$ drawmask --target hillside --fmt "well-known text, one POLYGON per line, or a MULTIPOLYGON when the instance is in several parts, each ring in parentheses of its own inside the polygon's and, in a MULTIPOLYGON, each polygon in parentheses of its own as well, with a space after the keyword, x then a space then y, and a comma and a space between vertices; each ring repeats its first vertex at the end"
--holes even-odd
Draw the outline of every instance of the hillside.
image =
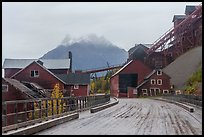
POLYGON ((171 85, 172 83, 175 87, 175 89, 183 89, 187 81, 202 63, 202 46, 200 46, 195 48, 185 53, 179 57, 173 62, 163 69, 163 71, 171 77, 171 85))
POLYGON ((187 79, 186 85, 184 89, 185 91, 185 93, 192 94, 202 95, 202 67, 201 65, 197 68, 196 72, 194 72, 188 80, 187 79))
POLYGON ((54 49, 48 52, 40 58, 49 59, 59 59, 68 58, 68 51, 72 51, 73 61, 73 69, 76 70, 82 70, 96 68, 107 66, 107 61, 109 65, 123 64, 127 59, 128 55, 127 51, 118 47, 114 45, 103 37, 99 37, 93 34, 88 36, 77 39, 72 39, 69 37, 65 37, 65 38, 61 44, 54 49))

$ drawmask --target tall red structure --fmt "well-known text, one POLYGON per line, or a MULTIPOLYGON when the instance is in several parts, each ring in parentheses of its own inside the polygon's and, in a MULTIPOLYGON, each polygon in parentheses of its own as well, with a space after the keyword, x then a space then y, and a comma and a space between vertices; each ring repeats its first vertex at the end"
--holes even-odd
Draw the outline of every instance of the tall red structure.
POLYGON ((174 24, 174 26, 165 33, 158 39, 153 43, 152 47, 147 50, 147 56, 144 62, 153 68, 158 67, 163 68, 174 60, 179 56, 187 51, 192 48, 197 46, 201 46, 202 44, 202 6, 201 4, 197 6, 186 6, 186 9, 185 14, 187 15, 175 15, 173 20, 174 24))

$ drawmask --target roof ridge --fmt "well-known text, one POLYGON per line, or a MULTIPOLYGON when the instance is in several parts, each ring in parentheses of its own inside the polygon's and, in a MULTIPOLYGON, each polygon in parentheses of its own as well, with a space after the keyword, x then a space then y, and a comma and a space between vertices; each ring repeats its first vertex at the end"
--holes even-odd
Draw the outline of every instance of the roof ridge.
POLYGON ((22 69, 34 61, 35 61, 39 60, 43 62, 45 67, 49 69, 70 69, 70 60, 69 58, 65 59, 10 59, 6 58, 4 61, 2 69, 3 67, 3 69, 10 68, 15 68, 22 69))
POLYGON ((12 78, 17 75, 29 66, 34 63, 35 63, 45 70, 59 80, 64 84, 65 84, 67 83, 63 83, 65 82, 60 79, 55 75, 53 75, 55 74, 50 71, 45 67, 36 61, 34 61, 28 65, 24 68, 19 71, 10 77, 11 78, 12 78))
POLYGON ((132 60, 131 60, 127 63, 120 69, 114 74, 111 76, 111 78, 118 74, 119 73, 124 69, 130 64, 134 61, 132 60))
POLYGON ((24 93, 28 96, 32 98, 34 98, 32 95, 29 94, 30 94, 22 90, 22 89, 19 88, 16 84, 21 84, 21 86, 26 89, 26 91, 30 91, 30 92, 33 92, 33 90, 32 90, 26 86, 22 83, 21 82, 15 79, 12 79, 12 78, 3 78, 7 82, 16 88, 17 89, 24 93), (15 82, 15 83, 11 83, 12 81, 15 82), (15 84, 15 83, 17 83, 15 84))

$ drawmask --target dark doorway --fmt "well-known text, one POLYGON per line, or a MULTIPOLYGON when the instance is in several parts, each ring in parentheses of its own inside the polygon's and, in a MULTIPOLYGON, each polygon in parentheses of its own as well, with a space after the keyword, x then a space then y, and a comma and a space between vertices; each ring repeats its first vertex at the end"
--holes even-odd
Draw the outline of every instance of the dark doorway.
POLYGON ((137 87, 138 79, 138 74, 119 74, 119 91, 122 93, 127 93, 128 87, 137 87))

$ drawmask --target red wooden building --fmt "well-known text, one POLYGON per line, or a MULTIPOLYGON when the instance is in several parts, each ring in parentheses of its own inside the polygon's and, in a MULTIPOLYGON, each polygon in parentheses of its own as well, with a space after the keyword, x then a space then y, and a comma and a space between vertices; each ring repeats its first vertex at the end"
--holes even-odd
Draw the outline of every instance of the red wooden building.
POLYGON ((53 73, 45 67, 44 67, 42 63, 37 61, 33 61, 33 62, 12 76, 13 79, 16 79, 23 82, 24 81, 29 82, 36 83, 43 87, 46 91, 52 91, 53 88, 56 83, 59 83, 60 87, 60 90, 62 90, 64 94, 64 96, 69 96, 72 94, 76 96, 86 96, 90 93, 88 93, 89 89, 89 85, 90 81, 89 74, 77 74, 73 73, 65 74, 55 74, 53 73), (80 79, 77 77, 81 77, 83 79, 79 82, 75 80, 78 79, 80 79))
POLYGON ((163 72, 162 73, 162 69, 151 70, 151 69, 142 62, 139 60, 131 60, 130 62, 125 65, 111 77, 111 96, 122 97, 137 97, 145 95, 149 96, 153 96, 161 94, 169 93, 170 91, 170 77, 163 72))
MULTIPOLYGON (((2 78, 2 102, 7 101, 20 100, 24 100, 37 98, 41 98, 43 97, 41 94, 30 89, 23 84, 17 80, 9 78, 2 78)), ((18 112, 19 112, 23 111, 24 107, 24 104, 22 103, 18 103, 18 105, 7 103, 5 109, 5 107, 2 103, 2 115, 6 115, 5 116, 8 114, 15 113, 15 106, 18 112)), ((15 119, 15 115, 10 115, 8 116, 7 117, 7 121, 6 119, 7 125, 9 125, 14 124, 15 119)), ((21 118, 20 115, 17 120, 20 121, 21 121, 25 120, 23 116, 23 114, 21 118)), ((27 110, 32 108, 31 104, 27 104, 27 110)), ((4 119, 2 116, 2 123, 4 119)))
POLYGON ((163 72, 162 73, 162 69, 156 69, 158 70, 153 70, 150 74, 145 77, 143 82, 139 85, 136 87, 135 94, 137 96, 154 96, 163 94, 167 94, 170 93, 170 77, 166 74, 163 72))
POLYGON ((68 65, 64 65, 65 61, 66 60, 57 60, 59 61, 53 60, 45 60, 47 61, 41 60, 35 60, 29 64, 25 63, 25 60, 21 61, 17 60, 17 61, 14 59, 13 61, 9 60, 5 60, 4 65, 5 73, 5 77, 12 75, 10 78, 15 79, 23 83, 27 86, 35 85, 37 84, 41 87, 42 87, 46 94, 47 96, 53 89, 55 84, 59 82, 60 88, 64 94, 64 96, 69 96, 72 94, 76 96, 87 96, 89 93, 90 75, 88 74, 79 74, 71 73, 69 67, 69 63, 68 61, 67 63, 68 65), (23 68, 19 69, 19 71, 15 73, 16 69, 16 66, 22 66, 26 65, 24 64, 28 65, 23 68), (19 63, 15 63, 13 64, 11 63, 16 61, 17 62, 19 63), (64 69, 60 69, 60 68, 64 68, 64 69), (6 69, 8 73, 6 73, 6 69), (68 68, 65 68, 67 66, 68 68))
POLYGON ((181 55, 188 51, 189 50, 197 46, 201 46, 202 44, 202 2, 201 4, 196 6, 192 5, 187 5, 185 11, 185 15, 174 15, 173 19, 174 25, 175 26, 171 28, 167 31, 153 43, 153 44, 147 51, 148 56, 146 58, 146 64, 150 64, 150 65, 155 62, 156 63, 160 62, 161 65, 162 63, 162 67, 165 67, 181 55), (164 54, 159 58, 156 58, 152 57, 152 54, 160 52, 160 54, 164 54))
POLYGON ((4 76, 5 78, 9 78, 11 77, 18 72, 23 69, 27 66, 34 61, 38 61, 38 60, 42 62, 44 67, 45 67, 50 71, 55 74, 66 74, 71 73, 71 59, 5 59, 3 66, 4 72, 4 76))
POLYGON ((194 47, 202 45, 202 5, 195 6, 191 6, 187 5, 185 11, 185 15, 176 15, 173 17, 174 27, 170 29, 163 35, 153 43, 153 45, 149 48, 141 44, 134 47, 129 50, 129 56, 128 63, 115 74, 111 78, 111 95, 119 97, 125 96, 126 97, 133 97, 135 93, 137 96, 146 95, 151 95, 149 96, 160 94, 164 94, 169 92, 170 88, 170 77, 166 75, 166 74, 162 72, 162 68, 164 68, 178 57, 190 49, 194 47), (142 65, 138 65, 138 63, 133 63, 140 61, 142 65), (157 72, 161 72, 162 75, 157 75, 157 72), (150 72, 147 71, 147 68, 149 68, 150 72))
MULTIPOLYGON (((2 78, 2 102, 9 101, 23 100, 32 99, 42 98, 46 97, 50 97, 52 91, 56 83, 59 83, 60 87, 64 94, 64 96, 70 96, 71 94, 75 96, 86 96, 90 93, 89 92, 90 74, 77 74, 73 73, 65 74, 54 74, 49 70, 44 67, 42 62, 40 61, 33 61, 33 62, 24 68, 19 71, 10 78, 2 78)), ((15 111, 22 112, 25 107, 23 103, 18 103, 17 107, 13 104, 8 104, 7 102, 6 109, 4 104, 2 107, 2 114, 5 115, 13 113, 15 113, 15 111)), ((9 125, 13 124, 16 120, 14 115, 8 115, 6 121, 8 126, 9 125)), ((25 117, 22 113, 22 117, 18 115, 18 121, 26 121, 25 117)), ((27 103, 27 110, 32 109, 33 106, 32 103, 27 103)), ((4 119, 5 118, 2 118, 2 123, 4 119)))
POLYGON ((31 99, 44 97, 40 94, 41 93, 35 92, 27 87, 22 83, 17 80, 9 78, 2 78, 2 101, 7 101, 18 100, 31 99))
POLYGON ((144 59, 148 56, 146 52, 149 48, 150 44, 137 44, 136 46, 132 48, 128 51, 129 55, 128 62, 118 71, 111 77, 111 94, 112 96, 121 97, 134 97, 143 96, 143 91, 147 90, 147 94, 144 93, 144 95, 150 95, 148 96, 157 95, 160 93, 167 92, 169 92, 170 88, 170 77, 163 73, 161 68, 163 67, 162 65, 164 61, 164 60, 159 61, 155 58, 161 58, 160 53, 156 52, 151 55, 152 57, 147 64, 147 61, 144 59), (157 71, 162 73, 160 75, 156 75, 157 71), (151 81, 155 81, 155 83, 151 85, 151 81))
POLYGON ((127 97, 128 93, 128 87, 132 87, 135 88, 141 83, 142 83, 145 77, 146 76, 150 73, 151 73, 152 70, 139 60, 131 60, 112 76, 110 82, 111 80, 111 88, 110 86, 111 94, 112 96, 121 97, 127 97))

